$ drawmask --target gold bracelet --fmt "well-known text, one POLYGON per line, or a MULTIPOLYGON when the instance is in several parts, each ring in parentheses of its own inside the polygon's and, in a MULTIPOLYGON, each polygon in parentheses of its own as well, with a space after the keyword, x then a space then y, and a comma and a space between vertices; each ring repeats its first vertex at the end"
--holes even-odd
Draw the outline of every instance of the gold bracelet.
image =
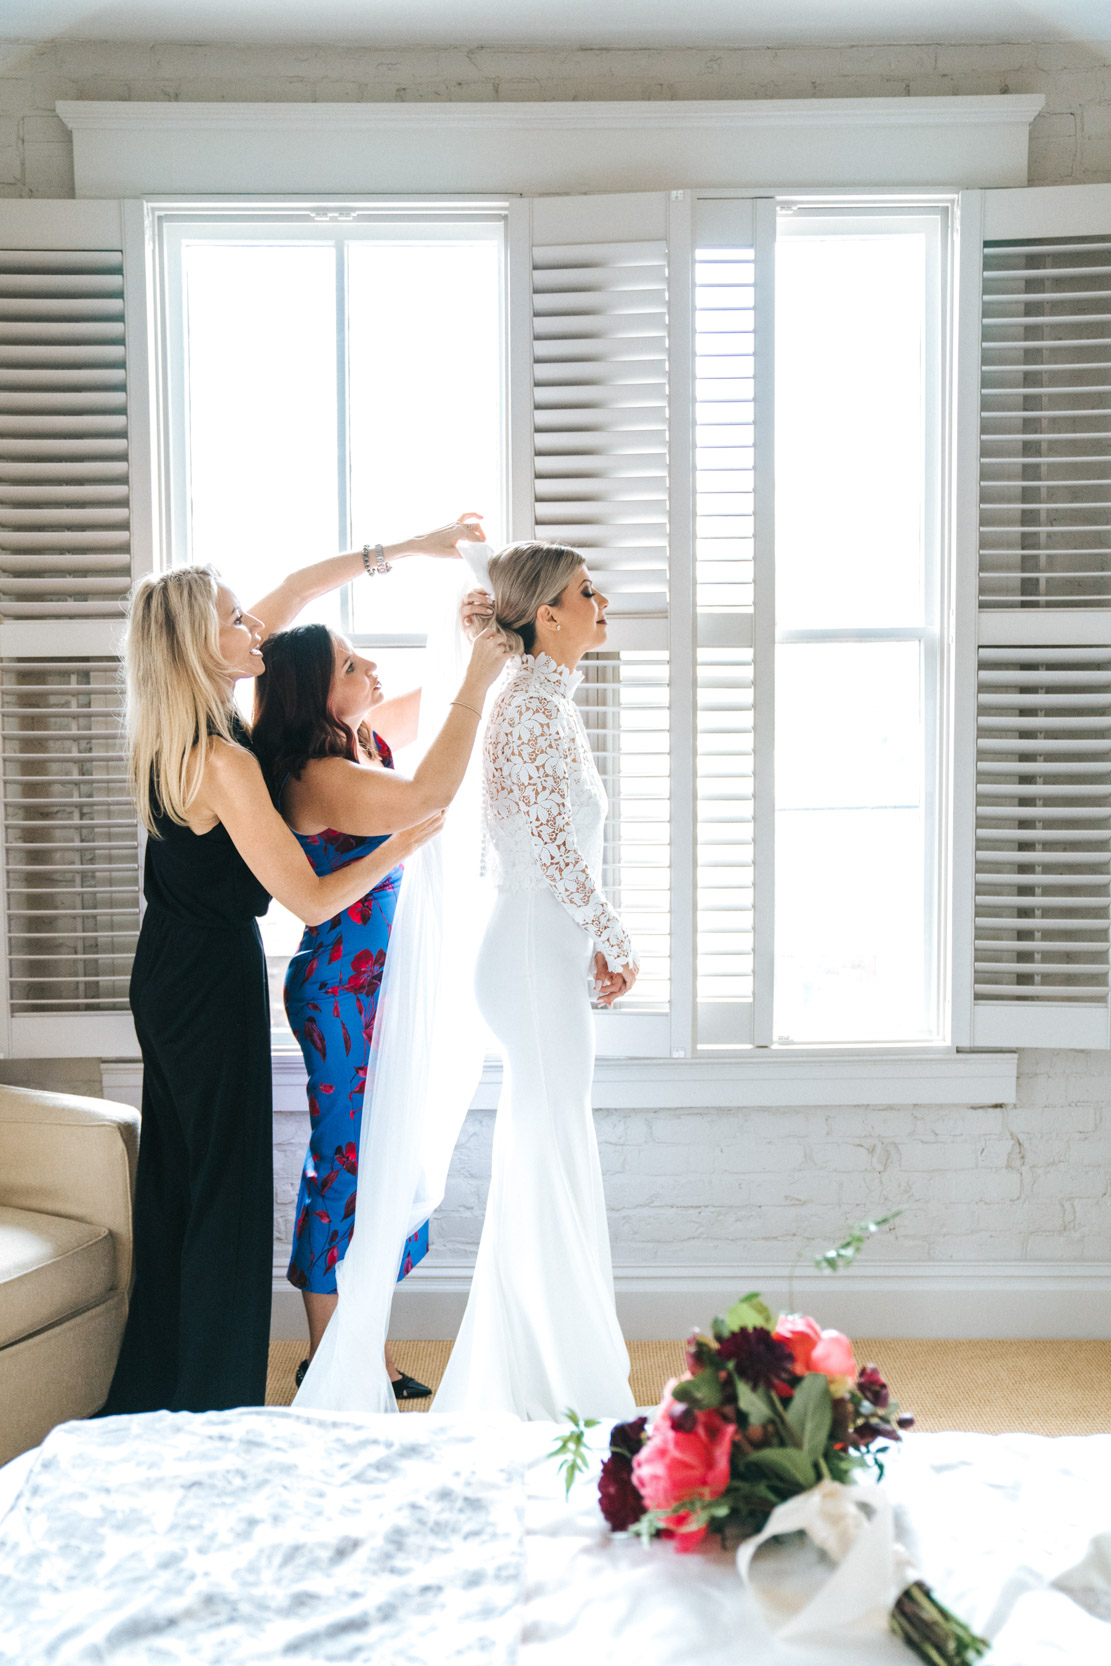
POLYGON ((455 706, 459 706, 471 712, 481 720, 483 714, 481 711, 463 702, 457 701, 453 701, 448 704, 455 706))

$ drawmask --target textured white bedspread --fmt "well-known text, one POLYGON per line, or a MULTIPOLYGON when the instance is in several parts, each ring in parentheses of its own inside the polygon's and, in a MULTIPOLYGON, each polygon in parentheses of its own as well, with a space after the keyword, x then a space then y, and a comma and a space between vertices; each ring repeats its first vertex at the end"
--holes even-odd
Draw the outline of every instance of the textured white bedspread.
POLYGON ((47 1437, 0 1529, 0 1660, 26 1666, 205 1666, 209 1663, 374 1662, 377 1666, 499 1666, 516 1658, 522 1590, 524 1488, 521 1461, 480 1429, 458 1430, 441 1420, 424 1428, 398 1416, 362 1419, 262 1408, 198 1415, 161 1413, 64 1425, 47 1437))
MULTIPOLYGON (((568 1505, 548 1453, 553 1427, 497 1422, 485 1427, 436 1418, 350 1417, 256 1409, 197 1418, 164 1416, 67 1425, 31 1455, 0 1472, 0 1661, 39 1666, 207 1666, 211 1663, 359 1661, 379 1666, 509 1665, 519 1637, 518 1666, 774 1666, 909 1666, 913 1659, 893 1637, 836 1639, 814 1646, 776 1644, 738 1578, 732 1558, 713 1551, 679 1556, 667 1545, 613 1539, 598 1515, 592 1483, 579 1481, 568 1505)), ((902 1538, 943 1599, 994 1641, 989 1666, 1107 1666, 1111 1659, 1111 1436, 1060 1438, 914 1435, 887 1472, 902 1538)))

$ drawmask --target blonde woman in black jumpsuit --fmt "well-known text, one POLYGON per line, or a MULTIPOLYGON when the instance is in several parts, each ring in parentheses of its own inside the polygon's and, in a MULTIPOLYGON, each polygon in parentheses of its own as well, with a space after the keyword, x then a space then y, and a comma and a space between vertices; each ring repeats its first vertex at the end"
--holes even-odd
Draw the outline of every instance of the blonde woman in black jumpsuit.
MULTIPOLYGON (((286 626, 307 603, 370 568, 367 552, 355 550, 294 573, 248 614, 210 568, 178 568, 140 581, 133 596, 126 653, 129 761, 136 804, 148 833, 144 888, 147 903, 132 973, 131 1000, 144 1066, 142 1124, 134 1214, 136 1279, 122 1349, 104 1415, 160 1409, 199 1411, 264 1402, 269 1334, 273 1230, 271 1059, 265 959, 255 916, 265 913, 271 894, 311 926, 353 904, 440 827, 442 812, 391 836, 371 854, 329 875, 317 876, 271 801, 232 698, 236 680, 261 672, 260 643, 286 626)), ((457 541, 481 536, 474 516, 384 551, 391 561, 409 555, 457 556, 457 541)))

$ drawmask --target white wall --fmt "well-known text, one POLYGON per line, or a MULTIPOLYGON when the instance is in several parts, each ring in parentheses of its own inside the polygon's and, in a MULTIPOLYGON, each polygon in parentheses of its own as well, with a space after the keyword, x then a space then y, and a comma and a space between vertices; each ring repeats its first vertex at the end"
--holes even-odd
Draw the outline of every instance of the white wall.
MULTIPOLYGON (((790 1264, 799 1258, 797 1298, 820 1302, 824 1319, 876 1335, 1111 1335, 1111 1052, 1021 1052, 1017 1102, 1010 1106, 598 1111, 597 1119, 622 1317, 629 1335, 673 1335, 721 1310, 721 1303, 758 1283, 784 1301, 790 1264), (836 1279, 817 1279, 810 1259, 841 1237, 845 1226, 901 1207, 901 1219, 873 1242, 855 1270, 836 1279)), ((433 1221, 433 1252, 395 1304, 396 1334, 445 1335, 454 1329, 480 1231, 488 1183, 492 1112, 472 1111, 456 1153, 444 1205, 433 1221)), ((303 1110, 279 1110, 276 1119, 276 1275, 281 1287, 308 1124, 303 1110)), ((297 1334, 298 1298, 275 1309, 282 1334, 297 1334)))
POLYGON ((196 46, 68 41, 47 45, 0 44, 0 196, 65 196, 73 193, 71 135, 53 111, 56 99, 307 101, 765 98, 1044 92, 1048 104, 1031 129, 1031 184, 1111 181, 1111 39, 1100 44, 956 46, 919 45, 762 49, 524 49, 489 47, 384 50, 337 46, 196 46))

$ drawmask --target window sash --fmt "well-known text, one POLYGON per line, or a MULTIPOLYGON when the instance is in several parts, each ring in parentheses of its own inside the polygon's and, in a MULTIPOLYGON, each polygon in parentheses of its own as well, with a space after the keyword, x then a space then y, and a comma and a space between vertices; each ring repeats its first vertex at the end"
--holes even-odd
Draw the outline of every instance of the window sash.
MULTIPOLYGON (((297 215, 256 204, 229 204, 225 213, 164 209, 156 211, 157 286, 160 300, 162 404, 161 419, 164 466, 163 537, 166 563, 173 566, 194 561, 190 535, 186 344, 183 245, 194 242, 332 246, 335 261, 336 423, 336 515, 341 549, 353 546, 349 452, 350 420, 347 392, 348 341, 347 244, 362 242, 473 240, 485 236, 504 250, 507 236, 507 205, 499 202, 447 202, 409 205, 382 203, 344 209, 306 206, 297 215)), ((350 584, 339 591, 340 627, 360 647, 423 647, 427 636, 421 632, 355 630, 350 584)), ((489 508, 488 525, 508 524, 504 475, 501 500, 489 508)), ((505 311, 505 259, 502 263, 502 306, 505 311)), ((445 380, 450 383, 450 367, 445 367, 445 380)))

